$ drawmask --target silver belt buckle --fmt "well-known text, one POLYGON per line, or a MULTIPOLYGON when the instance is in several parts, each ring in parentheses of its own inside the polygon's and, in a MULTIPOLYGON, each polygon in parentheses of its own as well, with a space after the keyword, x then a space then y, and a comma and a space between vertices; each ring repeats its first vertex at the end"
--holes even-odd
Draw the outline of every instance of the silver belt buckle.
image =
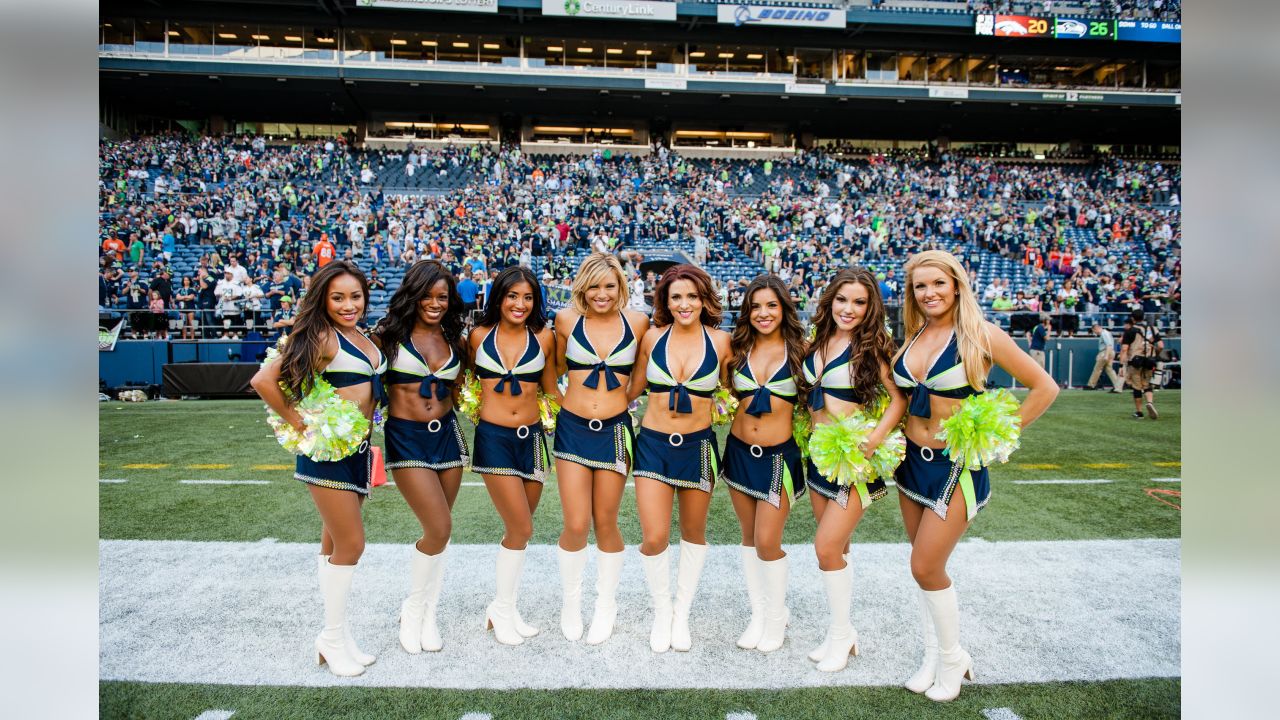
POLYGON ((928 462, 932 462, 934 459, 934 452, 933 448, 922 446, 920 448, 920 454, 921 458, 928 462))
POLYGON ((530 432, 528 425, 521 425, 516 430, 516 434, 517 438, 521 439, 525 439, 529 436, 530 432))
POLYGON ((757 444, 752 444, 749 448, 750 453, 753 457, 758 459, 763 457, 763 448, 757 444))
POLYGON ((430 421, 427 425, 428 431, 432 433, 436 433, 440 431, 442 427, 441 421, 437 418, 430 421))
POLYGON ((684 441, 683 434, 679 433, 671 433, 668 438, 669 445, 673 447, 679 447, 683 445, 684 441), (680 440, 677 442, 676 440, 680 440))
POLYGON ((589 429, 593 431, 598 432, 603 429, 603 423, 600 419, 594 418, 589 420, 588 425, 589 429))

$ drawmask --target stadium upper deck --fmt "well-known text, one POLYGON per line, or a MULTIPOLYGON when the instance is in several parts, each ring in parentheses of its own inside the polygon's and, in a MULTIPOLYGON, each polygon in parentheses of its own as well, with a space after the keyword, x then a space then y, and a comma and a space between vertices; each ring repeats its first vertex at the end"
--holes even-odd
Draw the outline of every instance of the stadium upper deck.
MULTIPOLYGON (((1180 101, 1179 44, 1129 41, 1117 29, 1123 21, 1100 21, 1115 40, 1072 40, 1035 34, 1038 26, 1023 19, 1033 33, 1006 37, 981 36, 980 14, 941 12, 957 3, 868 3, 777 2, 768 6, 634 0, 600 3, 548 0, 438 0, 362 3, 353 1, 176 3, 103 2, 99 42, 102 95, 110 116, 149 115, 195 121, 216 132, 233 129, 235 120, 351 123, 401 121, 489 124, 488 139, 512 139, 532 124, 633 128, 662 137, 681 127, 727 131, 778 130, 803 146, 823 138, 934 138, 1177 145, 1180 101)), ((1097 8, 1055 2, 1052 11, 1086 18, 1097 8)), ((1029 4, 1013 3, 1013 11, 1042 12, 1029 4)))

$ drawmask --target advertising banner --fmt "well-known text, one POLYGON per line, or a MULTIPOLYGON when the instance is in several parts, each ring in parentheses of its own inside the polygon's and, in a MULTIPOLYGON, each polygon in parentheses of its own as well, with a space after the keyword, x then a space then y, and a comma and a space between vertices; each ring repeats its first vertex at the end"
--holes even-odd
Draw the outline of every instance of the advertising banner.
POLYGON ((787 27, 808 27, 842 29, 846 27, 846 15, 843 8, 794 8, 741 4, 718 4, 717 9, 717 22, 723 24, 732 24, 739 27, 750 24, 787 27))
POLYGON ((432 10, 462 12, 497 13, 498 9, 498 0, 358 0, 357 7, 364 7, 432 10))
POLYGON ((575 17, 602 19, 644 20, 651 21, 676 21, 676 3, 650 0, 542 0, 542 14, 548 16, 575 17))

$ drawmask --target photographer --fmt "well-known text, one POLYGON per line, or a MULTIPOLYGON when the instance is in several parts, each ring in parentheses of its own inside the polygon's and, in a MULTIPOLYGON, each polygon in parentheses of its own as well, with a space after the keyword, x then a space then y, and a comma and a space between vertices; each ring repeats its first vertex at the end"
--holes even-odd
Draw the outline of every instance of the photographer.
POLYGON ((1152 386, 1152 377, 1163 349, 1163 339, 1152 325, 1144 322, 1145 316, 1141 309, 1136 309, 1131 312, 1132 326, 1126 330, 1122 338, 1121 349, 1119 360, 1126 369, 1126 380, 1132 389, 1135 410, 1132 417, 1136 419, 1144 417, 1143 409, 1145 404, 1146 416, 1153 420, 1157 420, 1159 416, 1154 404, 1154 396, 1152 386))

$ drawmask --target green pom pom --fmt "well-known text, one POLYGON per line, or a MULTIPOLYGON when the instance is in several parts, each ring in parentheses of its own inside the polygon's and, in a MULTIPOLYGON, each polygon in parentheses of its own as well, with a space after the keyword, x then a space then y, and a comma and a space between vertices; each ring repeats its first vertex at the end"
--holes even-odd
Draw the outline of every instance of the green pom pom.
POLYGON ((846 417, 836 417, 830 422, 818 425, 812 431, 809 441, 809 452, 815 467, 826 477, 842 487, 870 481, 876 477, 876 469, 863 455, 859 449, 875 426, 874 421, 859 412, 846 417))
POLYGON ((722 385, 718 385, 712 397, 712 413, 713 425, 719 426, 729 424, 733 421, 739 404, 738 400, 731 390, 722 385))
POLYGON ((474 424, 478 421, 482 388, 479 378, 469 370, 464 373, 459 396, 458 409, 474 424))
POLYGON ((1019 403, 1007 389, 998 389, 966 398, 954 414, 941 422, 941 430, 935 437, 947 443, 946 452, 953 462, 961 462, 970 470, 977 470, 996 463, 1004 463, 1019 446, 1021 423, 1018 413, 1019 403))
POLYGON ((329 462, 343 459, 354 454, 368 437, 371 425, 356 403, 341 397, 323 377, 317 376, 310 392, 294 406, 306 426, 305 432, 300 432, 268 407, 268 422, 282 447, 295 454, 305 456, 317 462, 329 462))
POLYGON ((797 404, 793 411, 793 437, 800 449, 802 458, 806 460, 809 456, 809 442, 813 427, 811 415, 807 408, 797 404))

